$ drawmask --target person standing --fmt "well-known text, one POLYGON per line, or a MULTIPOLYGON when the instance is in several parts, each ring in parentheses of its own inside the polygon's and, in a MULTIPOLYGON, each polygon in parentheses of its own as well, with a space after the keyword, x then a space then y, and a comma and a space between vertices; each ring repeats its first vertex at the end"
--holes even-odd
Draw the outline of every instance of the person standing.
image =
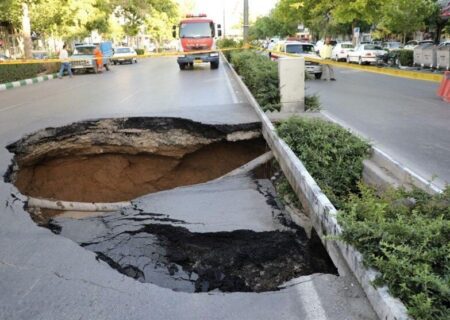
POLYGON ((71 66, 68 53, 66 49, 66 44, 64 44, 62 49, 60 50, 59 55, 59 60, 61 61, 61 65, 60 70, 58 74, 58 78, 61 80, 65 69, 67 69, 68 73, 71 79, 73 76, 71 66))
POLYGON ((94 55, 96 60, 97 66, 97 70, 98 72, 102 72, 103 64, 103 56, 102 52, 100 48, 100 45, 97 45, 94 51, 94 55))
MULTIPOLYGON (((320 52, 320 57, 323 59, 327 60, 331 60, 333 47, 331 44, 330 38, 326 38, 325 43, 321 49, 320 52)), ((328 80, 335 81, 334 71, 331 65, 327 64, 323 64, 322 66, 323 70, 323 80, 328 80)))

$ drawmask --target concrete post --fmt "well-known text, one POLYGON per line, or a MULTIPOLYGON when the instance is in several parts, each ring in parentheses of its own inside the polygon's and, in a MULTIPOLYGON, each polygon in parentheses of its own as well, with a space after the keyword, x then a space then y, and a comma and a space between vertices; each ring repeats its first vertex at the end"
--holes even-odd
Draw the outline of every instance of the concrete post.
POLYGON ((305 100, 305 62, 303 57, 299 57, 297 58, 282 58, 278 60, 279 81, 281 100, 281 113, 296 113, 305 111, 304 98, 305 100))

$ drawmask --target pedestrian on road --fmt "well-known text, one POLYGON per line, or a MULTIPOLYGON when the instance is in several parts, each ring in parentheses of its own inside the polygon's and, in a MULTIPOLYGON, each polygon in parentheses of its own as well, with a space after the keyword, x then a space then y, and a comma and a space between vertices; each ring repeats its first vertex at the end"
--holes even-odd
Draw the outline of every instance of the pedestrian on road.
MULTIPOLYGON (((331 40, 328 36, 328 38, 326 38, 325 43, 321 49, 320 52, 320 57, 323 59, 327 60, 331 60, 333 47, 331 44, 331 40)), ((328 80, 335 81, 334 71, 331 65, 327 64, 323 64, 322 66, 323 70, 323 80, 328 80)))
POLYGON ((103 56, 102 52, 100 48, 100 44, 99 46, 98 44, 94 50, 94 55, 96 60, 97 66, 97 70, 98 72, 102 72, 103 64, 103 56))
POLYGON ((60 70, 58 74, 58 78, 61 80, 65 69, 67 69, 68 73, 71 79, 73 76, 69 59, 68 53, 66 49, 66 44, 64 44, 62 49, 60 50, 59 55, 59 60, 61 61, 61 65, 60 70))

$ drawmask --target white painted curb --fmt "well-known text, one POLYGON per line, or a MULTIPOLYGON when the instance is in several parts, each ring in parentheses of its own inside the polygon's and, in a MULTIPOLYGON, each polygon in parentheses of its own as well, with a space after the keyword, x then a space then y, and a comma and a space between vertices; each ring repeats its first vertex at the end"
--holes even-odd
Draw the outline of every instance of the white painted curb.
POLYGON ((8 90, 24 86, 38 83, 57 78, 57 74, 51 74, 49 75, 39 76, 39 77, 28 79, 12 82, 1 84, 0 85, 0 91, 8 90))
POLYGON ((378 274, 375 270, 364 268, 362 255, 353 247, 339 241, 329 240, 324 236, 337 236, 341 234, 342 230, 336 219, 337 211, 306 169, 303 164, 284 141, 277 134, 275 128, 244 83, 222 54, 222 58, 230 69, 232 75, 239 84, 261 121, 263 135, 275 156, 289 182, 302 203, 311 214, 311 219, 315 228, 336 266, 342 265, 342 258, 355 276, 366 294, 369 301, 380 319, 387 320, 409 320, 406 308, 400 300, 393 297, 389 294, 387 287, 373 287, 372 282, 378 274))

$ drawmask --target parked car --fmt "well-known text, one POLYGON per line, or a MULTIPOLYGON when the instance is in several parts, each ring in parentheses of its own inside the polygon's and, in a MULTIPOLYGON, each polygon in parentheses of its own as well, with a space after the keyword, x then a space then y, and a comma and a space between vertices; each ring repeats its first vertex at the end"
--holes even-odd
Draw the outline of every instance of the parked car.
POLYGON ((355 48, 354 50, 350 50, 347 56, 347 63, 355 62, 360 64, 371 63, 378 63, 379 56, 383 56, 386 52, 382 47, 371 44, 362 44, 355 48))
MULTIPOLYGON (((314 45, 305 42, 295 41, 283 41, 278 43, 274 50, 275 52, 279 52, 296 55, 302 56, 306 58, 310 57, 311 58, 320 59, 320 57, 315 53, 315 49, 314 45)), ((307 73, 314 75, 316 79, 320 79, 322 76, 322 67, 319 63, 310 61, 305 61, 305 68, 307 73)), ((275 53, 270 55, 273 58, 277 59, 279 58, 275 53)))
POLYGON ((0 54, 0 62, 3 61, 10 60, 10 58, 3 54, 0 54))
MULTIPOLYGON (((95 58, 94 53, 96 46, 95 44, 76 44, 73 53, 70 58, 74 61, 71 62, 72 71, 92 71, 97 74, 98 68, 95 58)), ((109 66, 111 65, 111 59, 113 55, 112 42, 101 42, 100 45, 100 49, 103 54, 103 64, 106 70, 109 70, 109 66)))
POLYGON ((393 41, 391 41, 383 44, 383 49, 387 50, 388 51, 398 50, 403 48, 402 43, 393 41))
POLYGON ((422 44, 431 44, 435 43, 431 40, 424 40, 420 41, 414 40, 412 40, 407 42, 403 49, 409 50, 413 50, 418 46, 422 44))
POLYGON ((114 65, 118 64, 116 63, 122 64, 126 62, 131 63, 129 64, 136 63, 137 63, 137 54, 135 50, 133 48, 129 47, 118 47, 114 49, 114 53, 112 59, 114 65))
MULTIPOLYGON (((316 42, 315 47, 315 51, 318 55, 319 54, 321 50, 325 43, 325 41, 324 40, 320 40, 316 42)), ((333 47, 337 45, 337 41, 335 40, 330 40, 330 43, 333 47)))
POLYGON ((33 59, 47 59, 49 58, 49 54, 45 51, 42 51, 34 50, 33 49, 32 54, 33 59))
POLYGON ((332 59, 337 60, 335 61, 346 60, 349 50, 355 49, 352 43, 350 42, 342 42, 344 43, 339 43, 333 48, 332 55, 332 59))

